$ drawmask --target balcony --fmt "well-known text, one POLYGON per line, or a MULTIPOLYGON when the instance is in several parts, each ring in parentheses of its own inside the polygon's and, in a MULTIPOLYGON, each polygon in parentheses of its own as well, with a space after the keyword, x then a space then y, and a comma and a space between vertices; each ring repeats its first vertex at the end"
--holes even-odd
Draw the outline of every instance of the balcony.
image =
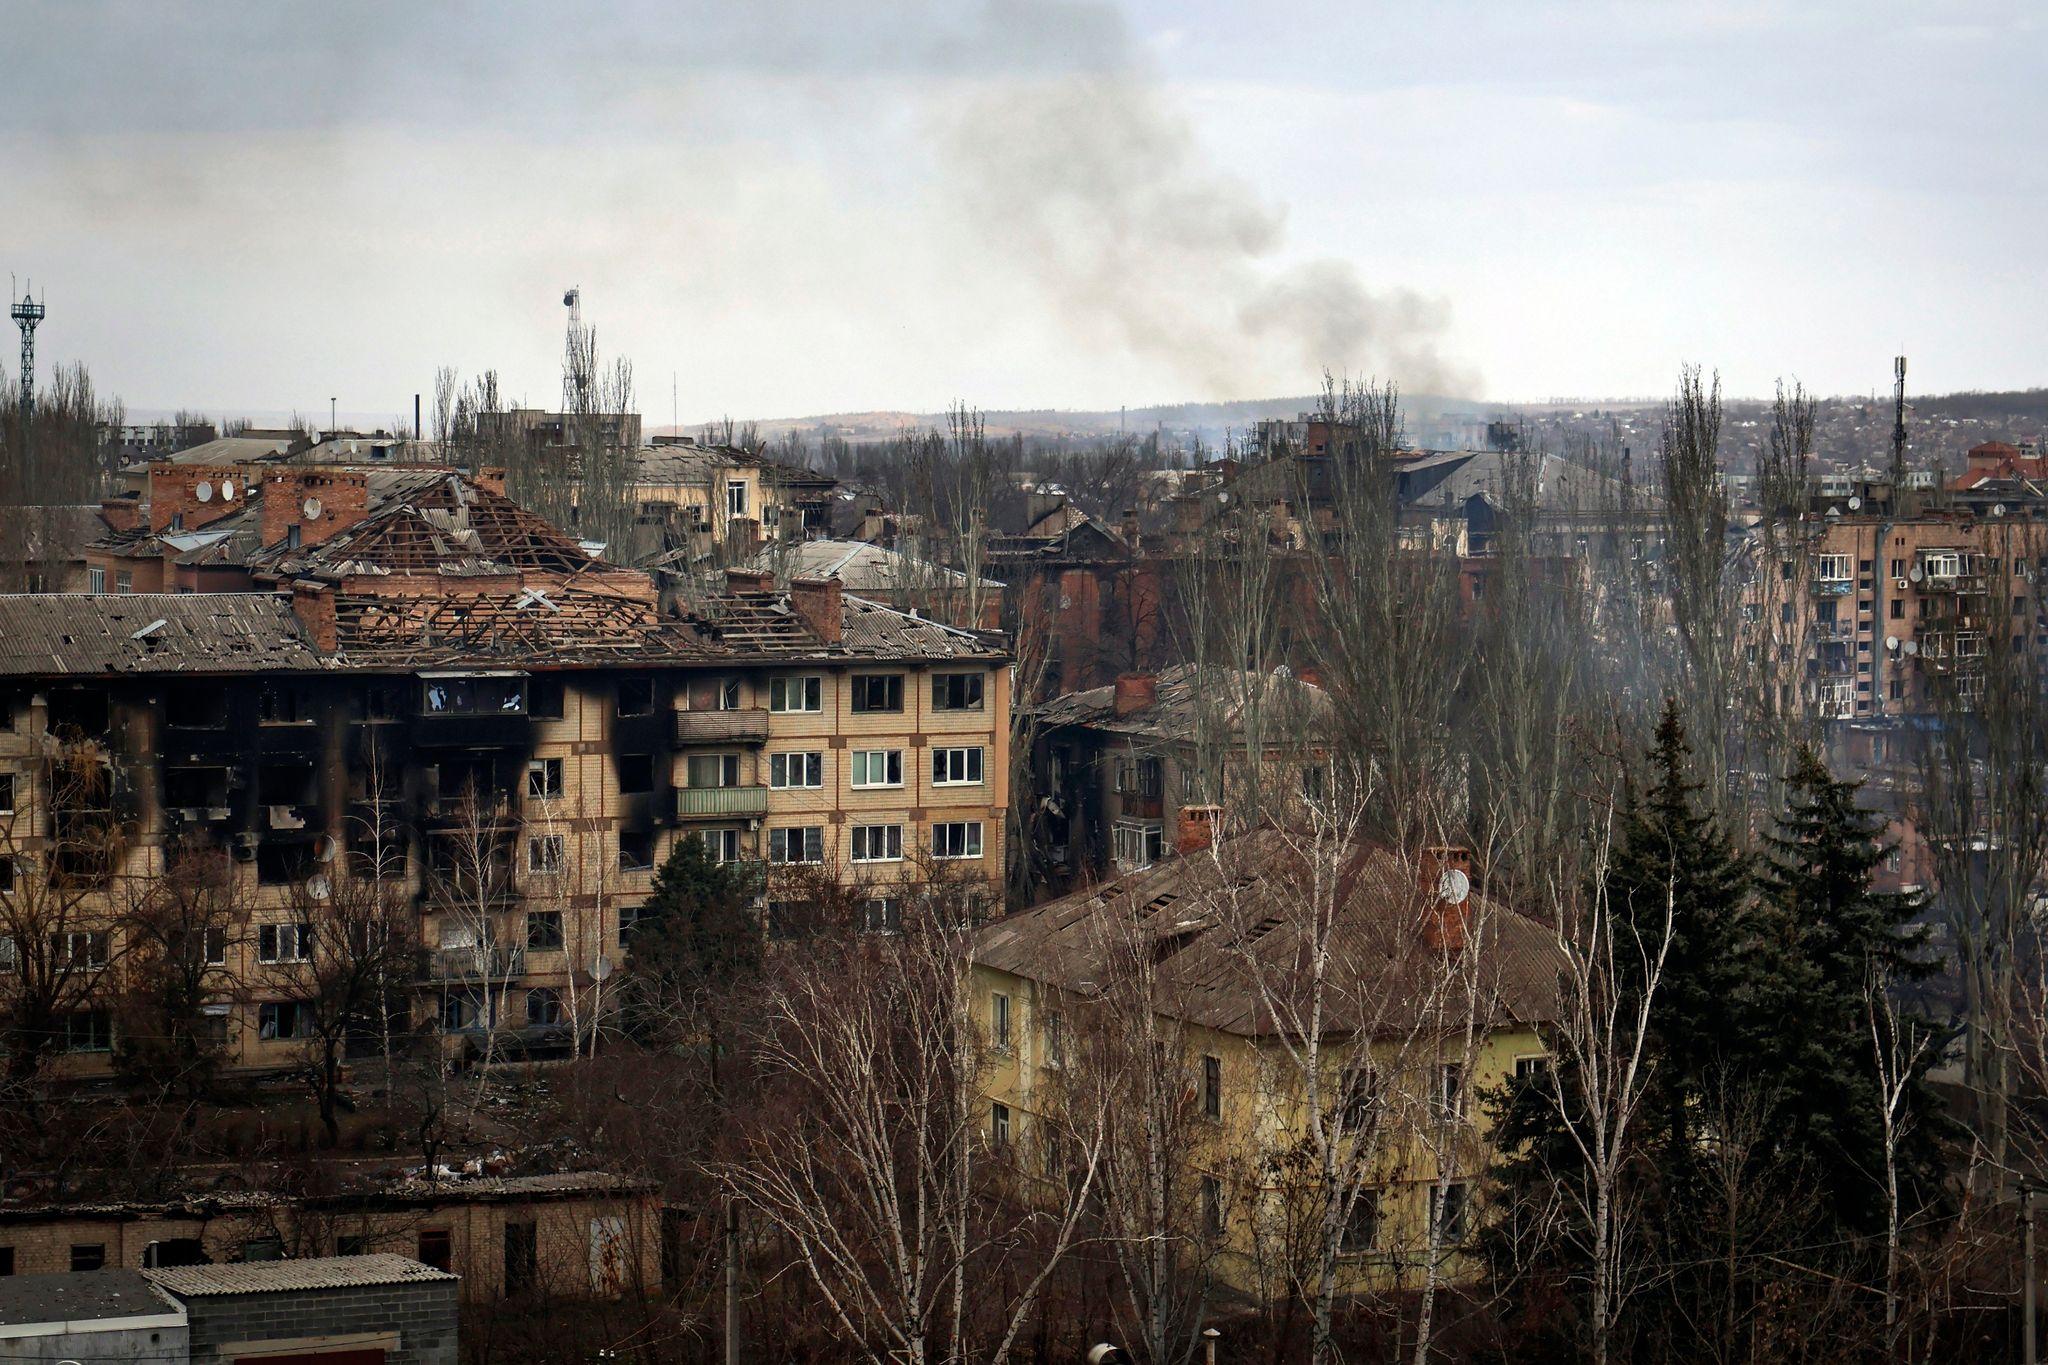
POLYGON ((757 817, 766 815, 768 806, 768 787, 756 786, 678 788, 676 792, 676 813, 679 818, 757 817))
POLYGON ((429 964, 429 978, 436 981, 503 981, 518 979, 526 973, 525 948, 515 945, 499 944, 480 949, 473 947, 442 948, 432 952, 429 964))
POLYGON ((1853 579, 1815 579, 1810 587, 1815 596, 1831 597, 1849 595, 1853 586, 1853 579))
POLYGON ((731 710, 688 710, 675 712, 675 742, 680 746, 708 744, 763 744, 768 736, 768 712, 763 708, 744 708, 731 710))

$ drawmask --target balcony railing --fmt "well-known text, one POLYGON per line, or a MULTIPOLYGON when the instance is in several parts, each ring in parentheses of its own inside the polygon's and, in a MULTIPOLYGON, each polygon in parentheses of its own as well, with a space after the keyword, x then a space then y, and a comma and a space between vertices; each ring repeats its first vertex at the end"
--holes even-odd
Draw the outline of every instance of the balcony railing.
POLYGON ((429 965, 429 976, 436 981, 503 981, 519 978, 525 974, 525 949, 519 945, 497 944, 480 949, 475 947, 441 948, 432 953, 429 965))
POLYGON ((729 710, 688 710, 675 712, 675 741, 679 745, 749 743, 764 744, 768 735, 768 712, 761 707, 729 710))
POLYGON ((768 806, 768 789, 764 786, 727 786, 723 787, 683 787, 676 790, 676 812, 679 818, 756 817, 766 815, 768 806))
POLYGON ((1846 596, 1851 592, 1854 580, 1844 579, 1815 579, 1812 584, 1812 592, 1817 596, 1846 596))

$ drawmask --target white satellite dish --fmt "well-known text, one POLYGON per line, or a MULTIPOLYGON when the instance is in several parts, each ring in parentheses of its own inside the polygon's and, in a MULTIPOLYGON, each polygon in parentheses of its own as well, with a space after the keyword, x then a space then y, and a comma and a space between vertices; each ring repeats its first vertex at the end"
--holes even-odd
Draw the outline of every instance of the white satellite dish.
POLYGON ((310 520, 317 519, 322 513, 322 502, 316 497, 307 497, 302 504, 302 511, 306 519, 310 520))
POLYGON ((194 487, 194 495, 197 501, 204 503, 210 502, 213 495, 213 490, 210 482, 202 481, 194 487))
POLYGON ((1903 652, 1909 656, 1916 655, 1919 651, 1919 647, 1917 641, 1911 640, 1906 640, 1903 646, 1903 652))
POLYGON ((221 495, 224 501, 232 500, 234 496, 234 485, 232 481, 224 479, 221 484, 221 495))
POLYGON ((1886 642, 1886 648, 1891 651, 1896 651, 1900 648, 1901 642, 1897 637, 1887 637, 1886 642))
POLYGON ((2005 507, 2003 503, 1993 505, 1991 509, 1991 515, 1994 517, 2002 517, 2005 513, 2005 507))
POLYGON ((1438 885, 1438 893, 1441 900, 1451 904, 1461 904, 1467 899, 1470 889, 1470 880, 1468 874, 1457 868, 1448 868, 1441 873, 1438 885))
POLYGON ((1910 568, 1907 576, 1911 582, 1917 583, 1922 581, 1924 577, 1924 572, 1922 568, 1917 565, 1910 568))
POLYGON ((600 955, 593 964, 592 972, 594 979, 600 982, 605 981, 612 974, 614 967, 610 959, 606 956, 600 955))
POLYGON ((337 849, 337 841, 330 835, 321 835, 314 843, 314 856, 316 861, 323 864, 332 862, 336 855, 337 849))
POLYGON ((1850 511, 1854 511, 1859 510, 1862 504, 1861 497, 1853 496, 1848 499, 1847 505, 1850 511))
POLYGON ((331 886, 327 878, 323 875, 316 875, 307 882, 307 891, 314 899, 324 901, 330 896, 331 886))

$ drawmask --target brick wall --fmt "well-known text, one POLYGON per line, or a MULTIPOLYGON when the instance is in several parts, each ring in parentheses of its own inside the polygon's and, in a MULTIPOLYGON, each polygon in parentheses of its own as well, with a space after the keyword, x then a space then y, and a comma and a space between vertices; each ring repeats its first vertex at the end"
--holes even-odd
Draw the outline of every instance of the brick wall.
POLYGON ((442 1280, 408 1284, 352 1286, 323 1290, 205 1296, 187 1299, 192 1365, 205 1365, 233 1358, 222 1349, 238 1343, 395 1332, 399 1344, 386 1355, 387 1365, 454 1365, 457 1360, 457 1281, 442 1280))

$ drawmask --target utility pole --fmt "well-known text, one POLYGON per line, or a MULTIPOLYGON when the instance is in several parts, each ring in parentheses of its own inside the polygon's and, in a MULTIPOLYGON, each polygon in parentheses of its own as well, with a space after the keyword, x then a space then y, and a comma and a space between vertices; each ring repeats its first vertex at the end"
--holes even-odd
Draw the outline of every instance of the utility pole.
POLYGON ((2033 1185, 2023 1180, 2020 1189, 2023 1229, 2023 1338, 2022 1357, 2023 1365, 2037 1365, 2037 1296, 2035 1278, 2035 1228, 2033 1204, 2033 1185))

